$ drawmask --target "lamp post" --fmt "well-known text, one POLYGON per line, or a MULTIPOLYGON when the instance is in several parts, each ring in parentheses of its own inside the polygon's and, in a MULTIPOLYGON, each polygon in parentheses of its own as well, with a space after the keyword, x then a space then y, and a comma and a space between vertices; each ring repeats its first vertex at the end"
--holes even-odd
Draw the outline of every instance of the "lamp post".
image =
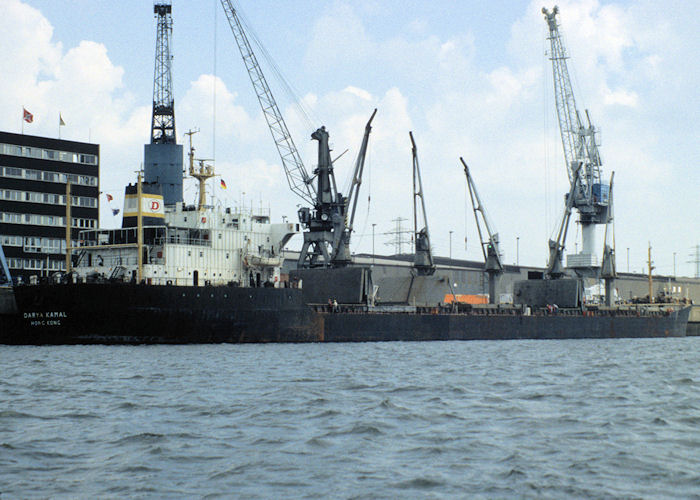
POLYGON ((673 273, 674 279, 676 276, 676 252, 673 252, 673 273))
POLYGON ((519 265, 519 236, 517 236, 516 239, 516 265, 520 266, 519 265))
POLYGON ((449 257, 451 261, 452 259, 452 238, 453 230, 450 230, 449 233, 449 257))
POLYGON ((627 247, 627 271, 629 274, 630 270, 630 266, 629 253, 629 247, 627 247))

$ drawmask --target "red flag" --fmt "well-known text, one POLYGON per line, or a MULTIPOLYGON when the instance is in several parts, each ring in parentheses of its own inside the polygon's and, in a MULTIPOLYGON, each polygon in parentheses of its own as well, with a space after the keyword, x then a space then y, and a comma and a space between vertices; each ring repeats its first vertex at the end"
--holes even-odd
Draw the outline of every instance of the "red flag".
POLYGON ((23 108, 23 119, 28 123, 32 123, 33 121, 33 114, 23 108))
POLYGON ((227 187, 225 182, 222 178, 220 182, 222 188, 225 189, 227 189, 227 187))
POLYGON ((109 202, 111 202, 113 199, 112 195, 110 194, 106 194, 107 200, 109 202))

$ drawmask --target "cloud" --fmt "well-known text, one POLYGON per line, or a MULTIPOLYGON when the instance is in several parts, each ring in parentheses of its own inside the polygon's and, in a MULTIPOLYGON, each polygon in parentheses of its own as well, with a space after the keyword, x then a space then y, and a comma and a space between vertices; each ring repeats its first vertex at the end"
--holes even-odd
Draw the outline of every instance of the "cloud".
MULTIPOLYGON (((1 66, 3 78, 2 87, 3 91, 0 100, 2 111, 0 118, 3 128, 7 129, 20 123, 12 118, 20 116, 18 110, 22 103, 31 105, 43 95, 40 81, 54 75, 62 53, 61 43, 52 42, 53 28, 39 11, 17 0, 7 0, 3 3, 0 18, 0 50, 3 55, 1 66)), ((43 118, 39 113, 37 120, 43 118)))
POLYGON ((603 89, 604 97, 603 101, 605 105, 619 105, 632 107, 636 107, 638 104, 638 94, 634 92, 622 90, 613 91, 607 88, 603 89))
MULTIPOLYGON (((189 126, 196 126, 201 130, 204 137, 212 137, 212 131, 214 116, 214 108, 216 115, 216 135, 230 141, 233 137, 243 143, 249 144, 258 140, 265 131, 264 120, 260 115, 256 114, 257 121, 237 102, 238 94, 229 90, 221 78, 206 74, 201 74, 196 80, 192 82, 180 101, 177 111, 178 121, 189 126)), ((180 133, 184 133, 184 128, 180 133)))

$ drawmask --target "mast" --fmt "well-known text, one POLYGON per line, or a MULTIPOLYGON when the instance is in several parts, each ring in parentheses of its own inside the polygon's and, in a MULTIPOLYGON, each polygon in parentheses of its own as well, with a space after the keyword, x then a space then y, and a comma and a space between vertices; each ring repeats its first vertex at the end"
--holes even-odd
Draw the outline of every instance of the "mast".
POLYGON ((648 250, 648 278, 649 300, 650 304, 654 302, 653 293, 653 286, 652 271, 656 268, 653 266, 653 262, 651 258, 651 245, 649 241, 648 250))
POLYGON ((155 58, 151 139, 151 144, 175 144, 175 127, 174 104, 172 85, 172 78, 170 40, 172 33, 172 7, 170 1, 159 1, 154 4, 154 13, 157 17, 157 32, 155 58))
POLYGON ((138 175, 137 186, 137 260, 137 282, 141 283, 143 276, 143 232, 142 209, 142 173, 139 169, 138 175))
POLYGON ((189 159, 189 175, 198 181, 198 211, 204 211, 206 206, 206 181, 212 177, 216 176, 213 165, 205 164, 205 161, 209 161, 211 160, 197 159, 194 158, 194 153, 195 149, 192 144, 192 136, 200 130, 190 130, 186 133, 189 139, 189 151, 188 155, 189 159), (200 164, 195 168, 195 160, 200 164))
POLYGON ((72 224, 71 215, 71 184, 68 178, 66 185, 66 255, 65 265, 66 269, 66 273, 70 273, 72 271, 71 252, 71 228, 72 224))
POLYGON ((172 8, 170 0, 157 0, 154 4, 153 11, 157 19, 155 59, 153 86, 153 103, 150 142, 144 145, 144 183, 160 186, 164 204, 170 206, 183 201, 183 148, 176 139, 174 97, 173 98, 171 40, 173 23, 172 18, 172 8))

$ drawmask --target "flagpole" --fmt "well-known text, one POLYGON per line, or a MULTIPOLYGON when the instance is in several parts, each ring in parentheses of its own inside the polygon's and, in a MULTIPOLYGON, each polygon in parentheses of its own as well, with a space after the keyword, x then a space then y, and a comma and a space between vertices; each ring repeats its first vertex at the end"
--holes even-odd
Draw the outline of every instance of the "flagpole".
POLYGON ((24 114, 24 105, 22 105, 22 119, 21 130, 22 136, 24 133, 24 121, 25 123, 24 114))
POLYGON ((59 111, 59 116, 58 133, 58 138, 60 141, 61 137, 61 115, 59 111))

